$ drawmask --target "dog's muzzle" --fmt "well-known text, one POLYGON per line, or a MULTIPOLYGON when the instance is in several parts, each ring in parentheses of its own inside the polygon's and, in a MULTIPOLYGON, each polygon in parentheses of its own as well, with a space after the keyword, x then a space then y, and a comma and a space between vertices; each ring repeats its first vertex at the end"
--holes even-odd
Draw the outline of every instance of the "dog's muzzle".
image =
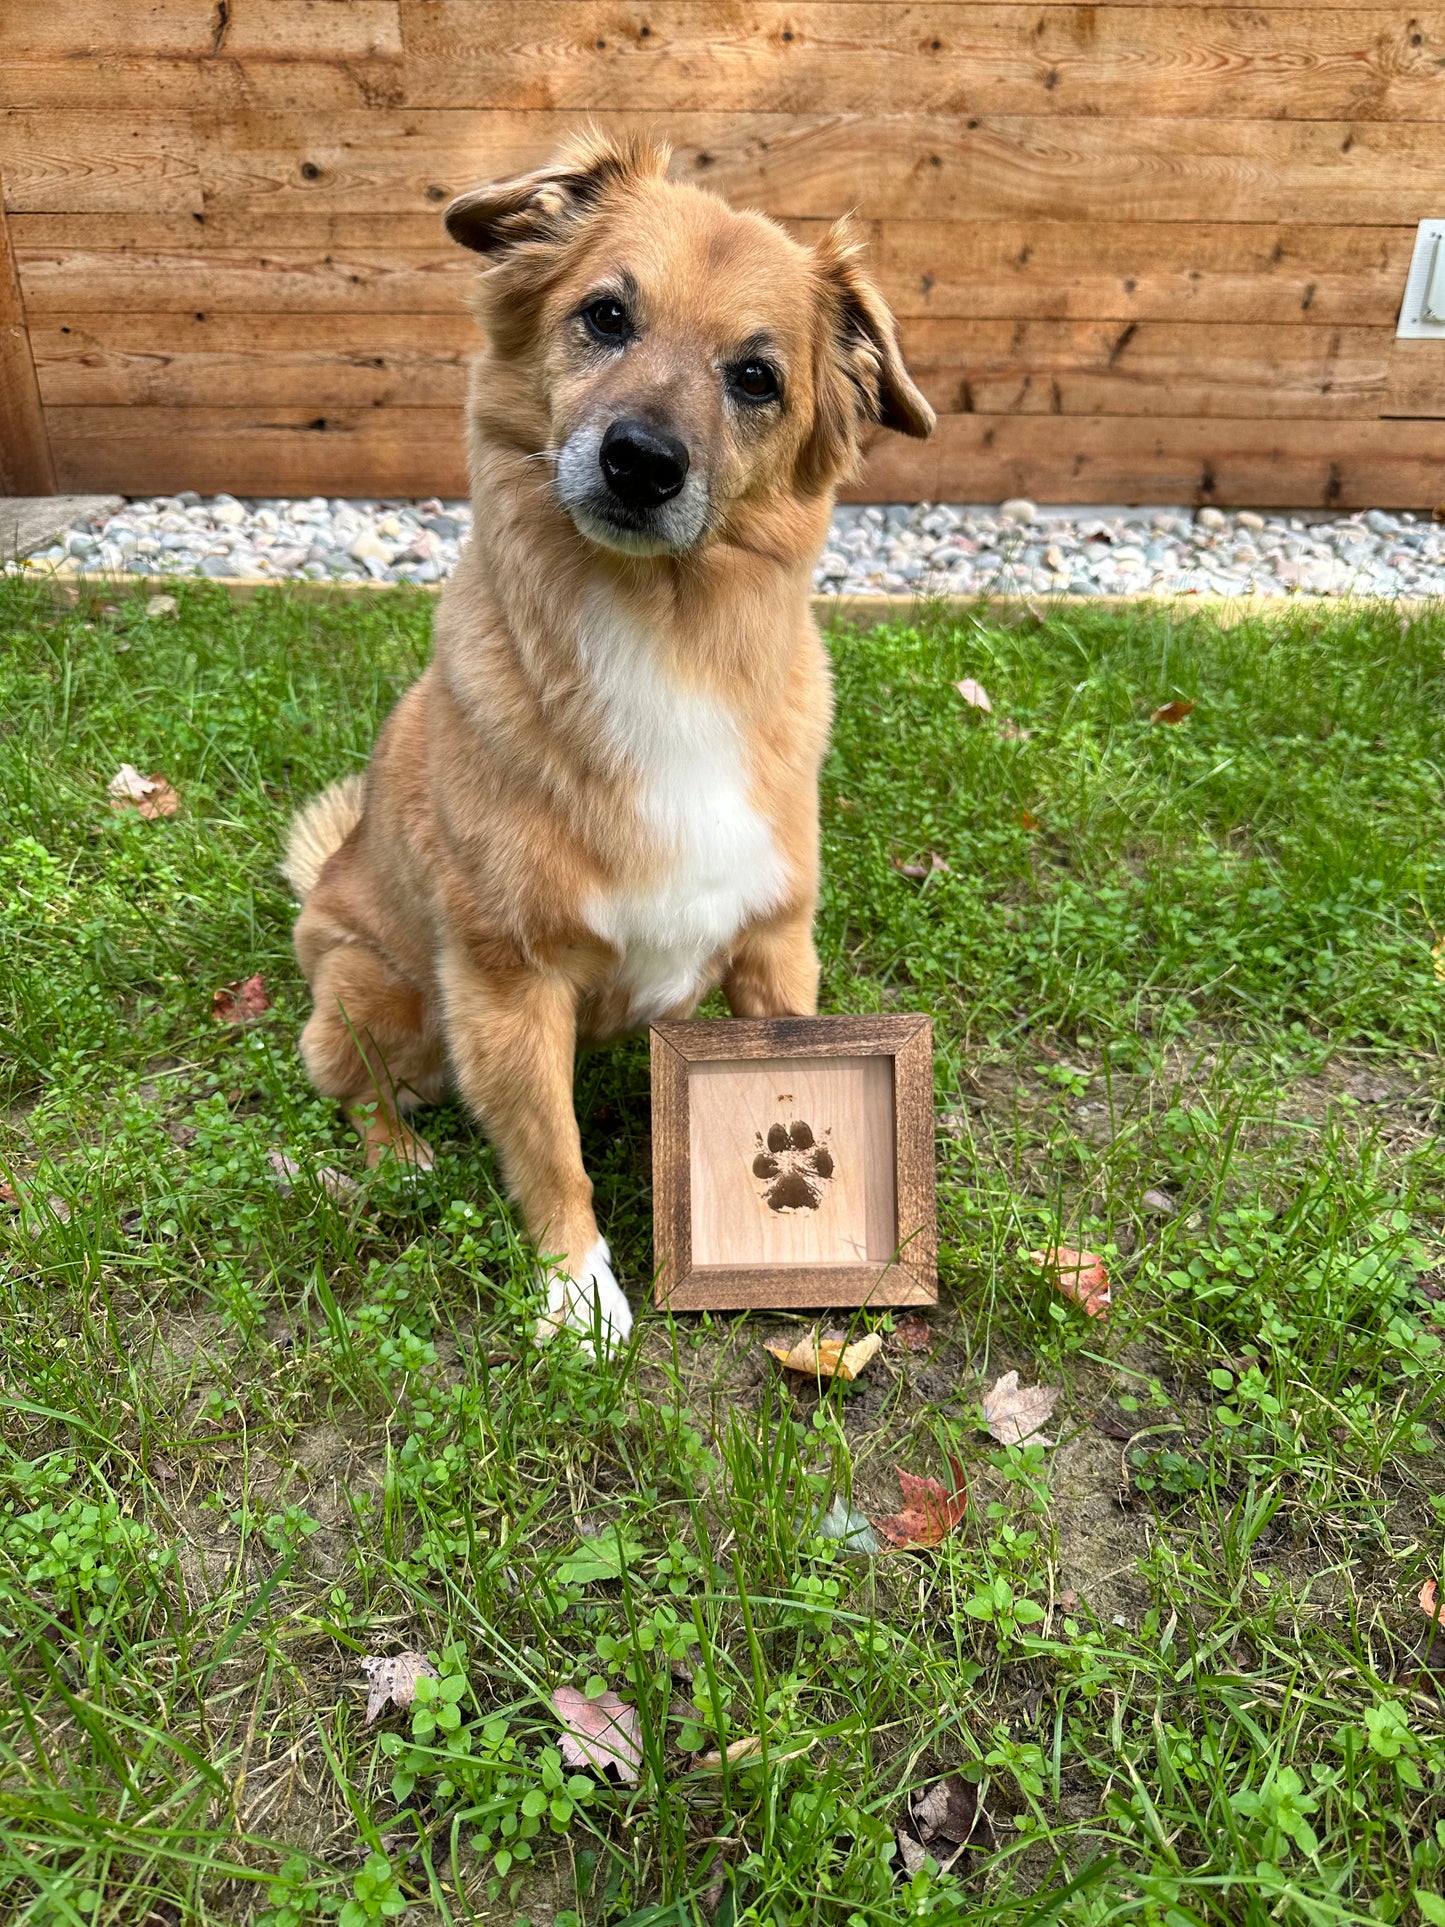
POLYGON ((556 462, 556 487, 559 500, 583 535, 607 547, 635 554, 677 553, 694 547, 706 531, 709 493, 681 439, 660 426, 635 418, 622 418, 607 425, 591 424, 576 430, 565 443, 556 462))

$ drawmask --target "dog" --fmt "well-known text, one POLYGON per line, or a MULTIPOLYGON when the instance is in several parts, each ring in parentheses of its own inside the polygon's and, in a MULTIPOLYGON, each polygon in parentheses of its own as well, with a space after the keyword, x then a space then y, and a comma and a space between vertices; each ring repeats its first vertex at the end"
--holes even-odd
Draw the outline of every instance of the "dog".
POLYGON ((571 1326, 590 1347, 625 1342, 633 1320, 594 1215, 572 1098, 576 1050, 691 1012, 719 983, 736 1017, 812 1014, 817 996, 818 778, 831 727, 831 676, 808 596, 839 483, 856 472, 867 423, 926 438, 935 416, 904 367, 893 317, 863 271, 846 223, 809 249, 767 218, 668 179, 663 145, 589 134, 570 142, 548 167, 461 194, 444 215, 451 238, 482 257, 475 309, 485 335, 466 403, 474 530, 436 609, 434 658, 385 722, 366 770, 329 787, 294 820, 282 869, 302 906, 293 942, 314 999, 299 1045, 314 1088, 346 1106, 373 1164, 388 1154, 425 1169, 432 1156, 405 1118, 453 1086, 497 1149, 504 1179, 541 1257, 547 1301, 538 1340, 571 1326))

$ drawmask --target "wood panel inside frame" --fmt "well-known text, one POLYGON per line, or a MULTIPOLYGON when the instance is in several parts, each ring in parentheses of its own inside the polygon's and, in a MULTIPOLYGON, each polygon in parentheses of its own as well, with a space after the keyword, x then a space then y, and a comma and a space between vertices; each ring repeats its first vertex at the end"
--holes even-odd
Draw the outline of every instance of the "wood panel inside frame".
POLYGON ((657 1302, 678 1310, 934 1303, 937 1297, 931 1024, 924 1015, 667 1023, 652 1030, 653 1153, 657 1302))

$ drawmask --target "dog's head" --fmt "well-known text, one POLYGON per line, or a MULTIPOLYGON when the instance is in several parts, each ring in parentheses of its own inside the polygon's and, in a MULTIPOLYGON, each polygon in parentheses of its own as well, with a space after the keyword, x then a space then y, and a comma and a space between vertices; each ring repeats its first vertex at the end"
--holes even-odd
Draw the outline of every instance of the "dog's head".
POLYGON ((583 137, 546 169, 472 190, 452 203, 445 218, 451 237, 485 258, 479 312, 489 340, 489 395, 477 399, 487 430, 553 462, 557 498, 584 538, 634 554, 682 554, 727 530, 740 505, 784 493, 825 496, 857 466, 861 430, 871 420, 920 438, 931 433, 935 416, 904 368, 893 318, 857 263, 857 245, 842 223, 810 250, 760 214, 734 210, 710 193, 666 182, 667 151, 652 143, 583 137))

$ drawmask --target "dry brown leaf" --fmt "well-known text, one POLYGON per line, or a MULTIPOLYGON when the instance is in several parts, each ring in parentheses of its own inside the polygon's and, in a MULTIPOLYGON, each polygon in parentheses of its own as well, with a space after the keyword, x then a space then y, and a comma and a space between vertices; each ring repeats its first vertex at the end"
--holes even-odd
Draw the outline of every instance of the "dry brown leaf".
POLYGON ((217 1021, 229 1024, 241 1024, 254 1020, 271 1006, 263 978, 259 973, 244 980, 238 980, 217 988, 212 995, 212 1017, 217 1021))
POLYGON ((988 1431, 999 1443, 1010 1446, 1031 1442, 1046 1445, 1054 1444, 1053 1440, 1042 1436, 1042 1428, 1049 1418, 1060 1395, 1060 1389, 1046 1385, 1020 1387, 1018 1371, 1012 1371, 1000 1377, 984 1395, 981 1404, 988 1431))
MULTIPOLYGON (((726 1750, 727 1763, 731 1765, 751 1760, 761 1755, 762 1745, 760 1736, 752 1735, 731 1742, 726 1750)), ((811 1750, 814 1740, 810 1738, 802 1744, 784 1751, 771 1751, 768 1756, 770 1765, 783 1763, 803 1756, 811 1750)), ((695 1762, 695 1770, 721 1770, 724 1754, 720 1751, 713 1751, 699 1757, 695 1762)))
POLYGON ((364 1724, 371 1725, 388 1704, 404 1709, 414 1701, 417 1681, 423 1677, 437 1679, 436 1669, 423 1653, 409 1650, 393 1655, 362 1658, 360 1665, 371 1683, 364 1724))
POLYGON ((980 683, 970 677, 965 677, 954 686, 966 704, 990 714, 993 706, 987 692, 980 683))
POLYGON ((901 1861, 908 1871, 917 1872, 926 1854, 934 1858, 945 1871, 954 1865, 966 1847, 989 1851, 995 1844, 990 1820, 980 1805, 978 1788, 956 1773, 911 1796, 895 1832, 901 1861))
POLYGON ((1111 1287, 1104 1261, 1095 1254, 1066 1247, 1055 1247, 1029 1253, 1030 1262, 1053 1272, 1053 1281, 1062 1295, 1077 1303, 1091 1317, 1106 1318, 1111 1301, 1111 1287))
POLYGON ((911 1315, 900 1318, 897 1322, 894 1335, 905 1351, 923 1353, 931 1349, 932 1341, 932 1331, 926 1320, 920 1316, 911 1315))
POLYGON ((950 873, 950 865, 942 855, 936 851, 930 853, 926 864, 921 861, 905 861, 896 857, 889 857, 890 866, 898 873, 916 881, 926 880, 931 874, 950 873))
POLYGON ((124 763, 107 787, 112 811, 133 809, 144 818, 152 819, 173 816, 179 808, 179 797, 167 780, 159 772, 145 777, 134 766, 124 763))
POLYGON ((1442 1608, 1436 1579, 1430 1578, 1423 1583, 1418 1594, 1418 1602, 1421 1610, 1435 1625, 1438 1631, 1441 1627, 1442 1608))
POLYGON ((551 1704, 564 1729, 561 1740, 561 1752, 566 1763, 602 1772, 611 1766, 626 1784, 637 1784, 642 1757, 639 1716, 635 1708, 624 1703, 615 1692, 608 1690, 593 1700, 573 1687, 560 1687, 551 1695, 551 1704))
POLYGON ((14 1187, 7 1182, 0 1180, 0 1208, 11 1210, 19 1210, 22 1205, 21 1197, 14 1187))
MULTIPOLYGON (((312 1175, 322 1190, 338 1203, 344 1202, 358 1195, 360 1191, 357 1181, 335 1167, 322 1165, 314 1167, 312 1175)), ((267 1155, 282 1195, 289 1195, 297 1178, 302 1175, 303 1167, 286 1153, 273 1149, 267 1155)))
POLYGON ((854 1380, 881 1348, 882 1336, 872 1332, 849 1346, 842 1339, 818 1338, 816 1334, 808 1334, 790 1348, 769 1345, 765 1348, 785 1370, 818 1377, 854 1380))
POLYGON ((1026 741, 1032 738, 1034 731, 1030 728, 1022 726, 1013 720, 1005 718, 999 726, 999 736, 1004 741, 1026 741))
POLYGON ((1150 720, 1151 724, 1175 725, 1180 723, 1192 713, 1196 705, 1193 700, 1183 699, 1176 699, 1160 706, 1151 713, 1150 720))
POLYGON ((939 1544, 961 1521, 968 1506, 962 1465, 950 1455, 949 1462, 957 1489, 950 1493, 937 1480, 917 1477, 901 1470, 898 1474, 902 1504, 899 1513, 875 1519, 874 1529, 896 1547, 930 1547, 939 1544))

